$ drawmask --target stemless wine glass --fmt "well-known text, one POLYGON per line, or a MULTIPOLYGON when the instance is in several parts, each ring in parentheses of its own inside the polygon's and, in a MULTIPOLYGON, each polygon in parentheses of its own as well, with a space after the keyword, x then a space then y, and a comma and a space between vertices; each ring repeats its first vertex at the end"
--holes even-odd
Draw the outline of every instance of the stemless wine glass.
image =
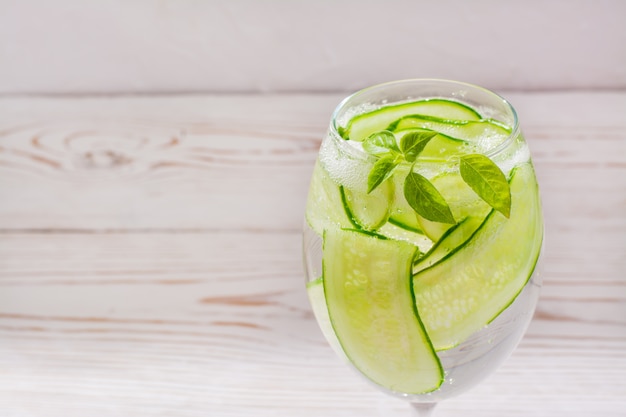
POLYGON ((308 294, 318 323, 331 346, 344 360, 378 389, 409 401, 416 416, 429 416, 437 402, 459 394, 478 384, 504 361, 519 343, 533 315, 541 283, 535 271, 543 241, 543 224, 538 188, 528 149, 512 106, 500 96, 477 86, 452 81, 415 79, 392 82, 371 87, 347 97, 335 110, 312 175, 306 209, 303 244, 308 294))

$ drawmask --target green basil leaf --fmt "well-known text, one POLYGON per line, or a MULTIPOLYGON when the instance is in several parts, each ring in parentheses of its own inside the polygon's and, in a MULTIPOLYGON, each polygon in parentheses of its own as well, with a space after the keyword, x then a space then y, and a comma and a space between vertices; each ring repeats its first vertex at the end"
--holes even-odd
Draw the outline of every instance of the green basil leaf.
POLYGON ((405 157, 408 162, 414 162, 427 144, 433 137, 437 135, 437 132, 426 130, 422 131, 411 132, 403 136, 400 142, 400 148, 405 157))
POLYGON ((384 156, 377 160, 373 167, 368 176, 368 193, 370 193, 383 182, 390 177, 395 167, 399 164, 399 160, 393 155, 389 154, 384 156))
POLYGON ((432 184, 429 180, 417 173, 411 171, 406 178, 404 184, 404 195, 407 202, 419 215, 428 220, 443 223, 454 224, 455 220, 447 203, 443 197, 432 184))
POLYGON ((478 196, 496 210, 502 213, 505 217, 509 218, 511 206, 511 197, 509 185, 504 174, 497 165, 486 156, 478 154, 463 155, 460 159, 460 173, 463 179, 478 196))
POLYGON ((374 155, 379 155, 389 153, 390 151, 400 153, 400 149, 398 147, 396 139, 393 133, 386 131, 381 131, 372 134, 363 141, 363 149, 368 153, 374 155))

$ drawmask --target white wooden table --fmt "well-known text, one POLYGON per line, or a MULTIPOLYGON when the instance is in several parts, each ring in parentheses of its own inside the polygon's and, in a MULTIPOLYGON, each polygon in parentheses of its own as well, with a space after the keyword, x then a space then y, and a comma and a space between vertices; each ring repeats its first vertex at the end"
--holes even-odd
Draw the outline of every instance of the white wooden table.
MULTIPOLYGON (((302 95, 37 98, 0 98, 0 417, 24 417, 359 416, 409 416, 406 404, 373 390, 344 366, 325 343, 312 316, 305 293, 301 264, 300 231, 309 174, 331 113, 341 95, 302 95)), ((542 268, 545 282, 535 319, 520 346, 499 371, 469 393, 439 405, 435 416, 582 416, 625 416, 626 408, 626 93, 504 93, 517 108, 535 160, 544 202, 547 236, 542 268)))

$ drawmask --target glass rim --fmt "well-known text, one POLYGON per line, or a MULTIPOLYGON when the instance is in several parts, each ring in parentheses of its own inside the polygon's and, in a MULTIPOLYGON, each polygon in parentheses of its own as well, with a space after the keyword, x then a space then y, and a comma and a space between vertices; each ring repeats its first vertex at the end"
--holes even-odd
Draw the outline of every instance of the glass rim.
MULTIPOLYGON (((380 90, 390 87, 403 84, 413 84, 417 83, 430 84, 438 83, 463 87, 483 92, 500 101, 510 112, 513 122, 511 125, 511 131, 508 137, 493 147, 481 153, 488 157, 492 157, 505 150, 520 134, 520 127, 517 112, 511 103, 499 94, 481 86, 465 82, 447 79, 429 78, 407 78, 375 84, 358 90, 347 96, 338 104, 332 113, 331 119, 329 136, 337 142, 341 143, 340 147, 356 156, 367 158, 372 157, 368 153, 360 149, 348 145, 347 141, 339 134, 339 130, 337 124, 337 118, 340 111, 343 110, 350 101, 374 90, 380 90)), ((441 98, 450 99, 450 97, 436 96, 434 95, 428 98, 441 98)), ((460 103, 465 104, 462 100, 457 99, 460 103)), ((434 161, 423 161, 426 162, 436 162, 434 161)))

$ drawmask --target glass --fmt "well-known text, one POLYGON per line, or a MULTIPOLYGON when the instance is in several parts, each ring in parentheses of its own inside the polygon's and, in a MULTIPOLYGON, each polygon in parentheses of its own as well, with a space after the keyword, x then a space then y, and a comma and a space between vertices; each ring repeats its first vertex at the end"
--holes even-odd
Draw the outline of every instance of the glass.
POLYGON ((318 323, 330 345, 351 367, 380 390, 408 401, 417 417, 429 415, 438 402, 468 390, 497 369, 519 343, 533 315, 541 283, 535 271, 543 241, 543 223, 538 189, 528 147, 521 133, 515 110, 505 99, 483 88, 453 81, 416 79, 392 82, 367 88, 346 98, 334 111, 328 132, 322 143, 310 184, 303 237, 303 246, 308 294, 318 323), (443 221, 435 216, 429 184, 440 194, 453 220, 443 221), (496 201, 504 202, 510 196, 510 212, 488 197, 486 188, 498 188, 503 182, 507 192, 496 192, 496 201), (479 180, 467 173, 478 166, 479 180), (469 162, 486 160, 487 169, 469 162), (493 167, 503 175, 499 184, 493 167))

